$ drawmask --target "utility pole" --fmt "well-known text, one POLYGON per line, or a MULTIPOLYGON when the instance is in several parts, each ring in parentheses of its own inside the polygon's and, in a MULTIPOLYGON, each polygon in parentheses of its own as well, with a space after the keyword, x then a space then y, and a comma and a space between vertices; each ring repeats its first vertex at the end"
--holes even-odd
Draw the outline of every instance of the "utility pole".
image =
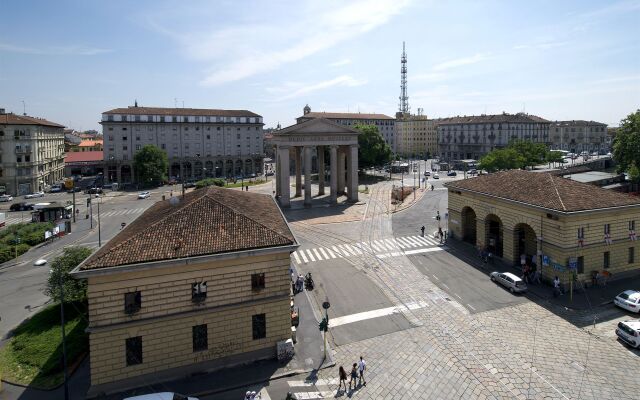
POLYGON ((90 211, 90 229, 93 229, 93 221, 92 216, 93 218, 92 210, 92 206, 91 195, 89 195, 88 202, 89 207, 90 211))
POLYGON ((73 222, 76 223, 76 209, 75 192, 75 179, 72 188, 72 192, 73 210, 73 222))
POLYGON ((62 339, 63 361, 64 387, 64 392, 65 400, 69 400, 68 381, 67 367, 66 348, 65 327, 64 304, 64 300, 63 277, 61 270, 59 275, 60 297, 61 295, 60 302, 61 321, 62 339))
POLYGON ((97 204, 98 208, 98 231, 99 247, 101 247, 101 232, 100 213, 100 208, 101 198, 100 198, 97 204))

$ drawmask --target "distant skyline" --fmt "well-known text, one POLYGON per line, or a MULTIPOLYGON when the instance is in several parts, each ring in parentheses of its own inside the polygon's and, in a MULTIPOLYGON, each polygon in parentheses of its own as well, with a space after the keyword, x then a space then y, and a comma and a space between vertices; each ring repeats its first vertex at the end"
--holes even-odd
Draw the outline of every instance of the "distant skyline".
POLYGON ((640 107, 640 0, 592 1, 421 1, 416 0, 342 1, 191 1, 187 2, 114 0, 108 2, 7 0, 0 14, 0 107, 21 115, 24 105, 28 115, 42 117, 78 130, 100 129, 101 112, 137 103, 141 106, 244 109, 263 115, 266 127, 293 125, 307 103, 315 111, 382 113, 393 116, 398 109, 400 90, 400 57, 404 40, 408 57, 408 95, 412 113, 420 108, 430 117, 526 112, 551 120, 588 119, 617 126, 620 120, 640 107))

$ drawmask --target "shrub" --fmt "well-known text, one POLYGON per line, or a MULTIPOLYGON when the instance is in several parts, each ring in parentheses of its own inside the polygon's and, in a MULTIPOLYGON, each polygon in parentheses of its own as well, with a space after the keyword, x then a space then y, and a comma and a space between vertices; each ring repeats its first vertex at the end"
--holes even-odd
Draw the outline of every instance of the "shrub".
POLYGON ((199 181, 195 183, 196 187, 196 188, 200 188, 209 186, 213 186, 224 187, 225 183, 226 182, 222 179, 218 178, 208 178, 199 181))

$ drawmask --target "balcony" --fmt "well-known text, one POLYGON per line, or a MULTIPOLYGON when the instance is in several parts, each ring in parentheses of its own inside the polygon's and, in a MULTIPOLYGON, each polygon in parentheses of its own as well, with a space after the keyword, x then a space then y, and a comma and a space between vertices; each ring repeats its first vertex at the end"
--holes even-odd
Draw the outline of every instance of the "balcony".
POLYGON ((31 150, 32 151, 31 147, 16 147, 15 152, 17 154, 31 154, 31 150))

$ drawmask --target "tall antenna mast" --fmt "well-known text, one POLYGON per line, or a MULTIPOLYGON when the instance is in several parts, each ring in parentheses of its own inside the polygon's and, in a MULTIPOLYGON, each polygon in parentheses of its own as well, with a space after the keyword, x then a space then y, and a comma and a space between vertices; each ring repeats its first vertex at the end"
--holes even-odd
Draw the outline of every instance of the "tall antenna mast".
POLYGON ((404 115, 408 115, 410 110, 408 101, 407 86, 407 58, 405 48, 405 42, 403 42, 403 52, 401 58, 401 94, 399 98, 400 102, 399 107, 399 111, 404 115))

